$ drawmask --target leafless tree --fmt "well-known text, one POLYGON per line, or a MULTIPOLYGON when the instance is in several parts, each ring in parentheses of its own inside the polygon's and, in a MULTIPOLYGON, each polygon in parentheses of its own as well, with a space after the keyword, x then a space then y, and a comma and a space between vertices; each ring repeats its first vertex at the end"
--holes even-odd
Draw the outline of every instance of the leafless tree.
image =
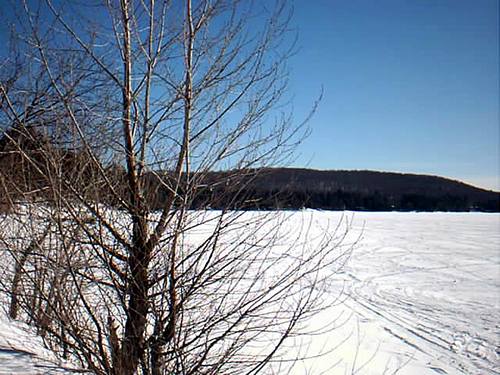
POLYGON ((290 12, 285 2, 256 2, 216 0, 182 1, 131 0, 91 2, 41 0, 14 2, 10 13, 16 48, 3 60, 0 87, 1 121, 4 132, 0 163, 16 171, 11 175, 2 167, 3 199, 11 211, 3 217, 2 247, 14 260, 9 284, 2 282, 10 298, 10 315, 34 324, 52 349, 64 357, 69 357, 98 374, 231 374, 284 373, 296 357, 286 355, 287 342, 301 334, 302 323, 324 307, 329 278, 343 264, 351 248, 341 245, 345 232, 326 227, 319 237, 307 221, 291 233, 286 225, 287 213, 245 213, 236 209, 245 203, 245 187, 262 167, 286 162, 305 131, 303 124, 294 124, 286 106, 287 62, 294 50, 293 36, 289 31, 290 12), (192 210, 193 202, 201 200, 206 208, 220 198, 221 210, 192 210), (221 185, 232 195, 217 198, 209 193, 221 185))

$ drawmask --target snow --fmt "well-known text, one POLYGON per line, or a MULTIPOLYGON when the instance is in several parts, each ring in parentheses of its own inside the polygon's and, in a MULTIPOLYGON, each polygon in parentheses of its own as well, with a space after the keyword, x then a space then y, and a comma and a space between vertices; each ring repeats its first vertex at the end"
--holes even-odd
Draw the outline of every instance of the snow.
POLYGON ((29 327, 23 324, 9 320, 2 311, 0 314, 0 375, 22 374, 29 375, 41 374, 54 375, 72 374, 79 373, 86 373, 74 368, 70 365, 57 361, 54 355, 44 347, 42 342, 29 327))
MULTIPOLYGON (((345 242, 354 245, 354 250, 348 263, 329 284, 329 308, 306 324, 309 337, 287 341, 289 358, 314 357, 299 360, 291 374, 383 374, 417 375, 456 374, 496 374, 500 372, 500 215, 476 213, 410 213, 324 212, 307 210, 299 212, 287 212, 288 220, 286 225, 292 230, 310 220, 318 233, 325 229, 332 231, 338 221, 349 219, 351 228, 345 242)), ((0 314, 0 374, 58 374, 71 373, 60 364, 54 365, 54 359, 41 342, 27 327, 9 320, 0 314)), ((254 218, 260 214, 254 212, 246 214, 254 218)))
MULTIPOLYGON (((473 213, 353 213, 352 233, 362 233, 362 237, 344 271, 344 303, 334 307, 310 324, 322 325, 334 316, 340 316, 337 329, 314 339, 314 348, 340 346, 320 359, 304 361, 302 368, 297 367, 295 373, 303 373, 305 367, 315 373, 342 374, 346 373, 373 374, 496 374, 500 372, 499 354, 500 332, 500 215, 473 213)), ((319 222, 335 219, 338 213, 325 212, 314 215, 319 222)))

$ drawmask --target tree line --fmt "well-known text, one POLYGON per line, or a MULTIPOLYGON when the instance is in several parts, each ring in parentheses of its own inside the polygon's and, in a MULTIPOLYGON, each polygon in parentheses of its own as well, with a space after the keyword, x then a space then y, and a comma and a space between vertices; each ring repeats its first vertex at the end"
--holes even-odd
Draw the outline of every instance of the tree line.
MULTIPOLYGON (((214 172, 207 172, 200 178, 188 204, 190 209, 223 209, 228 207, 241 210, 267 210, 307 208, 329 210, 400 211, 471 211, 500 212, 499 193, 484 190, 456 181, 434 176, 368 171, 324 171, 290 168, 252 169, 214 172)), ((42 197, 47 186, 43 186, 46 181, 43 176, 49 172, 40 157, 41 150, 48 150, 61 159, 61 170, 64 175, 78 169, 80 184, 87 186, 97 185, 98 170, 93 170, 84 153, 80 151, 72 151, 56 145, 31 126, 23 131, 15 128, 8 130, 0 140, 0 170, 4 176, 11 175, 6 181, 10 181, 10 194, 4 194, 0 197, 11 196, 15 188, 21 197, 28 192, 42 197), (30 155, 31 165, 25 166, 18 153, 13 152, 15 143, 30 155)), ((165 203, 169 194, 162 181, 173 179, 171 171, 156 171, 144 174, 145 195, 152 210, 159 210, 165 203)), ((121 195, 125 197, 126 191, 119 187, 124 185, 126 177, 124 168, 118 165, 108 166, 108 172, 115 180, 115 189, 121 190, 121 195)), ((99 188, 100 197, 112 205, 117 203, 105 185, 99 188)), ((185 181, 195 178, 184 173, 180 177, 179 190, 185 189, 185 181)), ((8 205, 4 198, 1 203, 4 207, 8 205)))

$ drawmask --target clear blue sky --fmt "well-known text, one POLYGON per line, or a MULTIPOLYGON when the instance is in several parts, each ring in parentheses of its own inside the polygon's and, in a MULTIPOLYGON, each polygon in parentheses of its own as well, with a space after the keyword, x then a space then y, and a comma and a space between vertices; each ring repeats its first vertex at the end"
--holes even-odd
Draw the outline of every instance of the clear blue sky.
POLYGON ((299 156, 293 165, 324 169, 368 169, 439 175, 465 181, 481 187, 499 190, 499 98, 498 1, 490 0, 296 0, 293 23, 299 31, 299 51, 290 62, 291 74, 290 90, 293 94, 297 119, 303 116, 323 87, 324 97, 318 111, 311 122, 312 134, 299 149, 299 156))

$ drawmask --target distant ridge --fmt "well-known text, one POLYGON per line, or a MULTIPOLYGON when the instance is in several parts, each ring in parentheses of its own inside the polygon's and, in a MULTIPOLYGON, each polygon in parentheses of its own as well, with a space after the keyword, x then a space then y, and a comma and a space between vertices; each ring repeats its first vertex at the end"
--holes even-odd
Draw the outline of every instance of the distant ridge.
MULTIPOLYGON (((234 209, 261 210, 309 208, 331 210, 406 211, 471 211, 500 212, 500 193, 479 188, 458 181, 436 176, 362 170, 319 170, 299 168, 264 168, 216 171, 193 172, 188 179, 183 175, 179 188, 191 188, 190 200, 186 203, 192 209, 234 209), (191 181, 190 185, 184 185, 186 181, 191 181)), ((10 209, 12 200, 21 200, 28 191, 32 198, 50 200, 50 189, 46 189, 51 165, 44 158, 44 151, 50 155, 56 155, 63 173, 71 183, 84 189, 89 198, 111 205, 117 203, 105 188, 100 188, 99 174, 87 160, 85 153, 67 149, 50 141, 31 128, 23 130, 11 129, 8 137, 0 137, 0 176, 4 182, 0 191, 0 211, 10 209), (29 154, 32 163, 23 163, 23 154, 29 154)), ((171 172, 158 170, 144 175, 144 197, 152 209, 159 209, 164 206, 169 186, 175 186, 171 172)), ((115 180, 115 193, 123 194, 123 199, 127 199, 127 191, 122 183, 125 178, 124 169, 118 165, 106 166, 115 180)))
MULTIPOLYGON (((262 170, 263 174, 276 177, 282 183, 292 183, 296 180, 305 181, 311 180, 332 186, 340 186, 351 190, 366 189, 366 184, 370 183, 370 189, 375 188, 396 191, 403 189, 407 192, 422 192, 423 187, 427 193, 431 189, 432 191, 441 193, 443 189, 450 192, 459 193, 500 193, 492 190, 485 189, 471 185, 461 181, 444 177, 433 175, 384 171, 362 170, 324 170, 301 168, 268 168, 262 170)), ((308 188, 321 189, 319 186, 308 186, 308 188)))
MULTIPOLYGON (((319 170, 299 168, 268 168, 254 171, 251 181, 245 181, 249 185, 245 188, 247 203, 246 208, 272 209, 279 208, 295 209, 304 207, 309 208, 337 210, 360 210, 379 211, 383 210, 422 211, 477 211, 500 212, 500 193, 478 188, 459 181, 437 176, 363 170, 319 170)), ((206 181, 227 181, 223 184, 225 193, 232 188, 231 175, 237 175, 234 170, 227 172, 209 172, 206 177, 206 181)))

